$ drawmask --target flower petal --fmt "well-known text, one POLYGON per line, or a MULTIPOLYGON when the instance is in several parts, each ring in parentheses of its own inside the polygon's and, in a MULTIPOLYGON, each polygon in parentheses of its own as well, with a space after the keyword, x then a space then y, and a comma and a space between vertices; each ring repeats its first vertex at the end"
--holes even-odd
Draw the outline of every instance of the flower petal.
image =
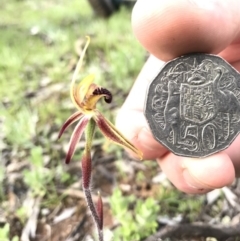
POLYGON ((77 78, 77 76, 82 66, 83 60, 87 49, 90 43, 90 38, 91 37, 87 36, 86 35, 87 41, 81 54, 75 70, 71 81, 71 86, 73 87, 77 78))
POLYGON ((77 88, 77 98, 80 100, 81 104, 89 91, 90 86, 91 86, 93 81, 95 77, 95 75, 93 74, 89 74, 91 75, 86 76, 79 84, 77 88))
POLYGON ((104 98, 105 102, 109 104, 110 102, 111 104, 112 99, 112 95, 110 91, 104 88, 100 87, 96 88, 93 92, 93 95, 101 95, 103 97, 104 95, 104 98))
POLYGON ((76 126, 73 132, 69 143, 69 147, 68 152, 66 156, 65 163, 69 163, 75 151, 76 147, 76 146, 82 135, 89 120, 89 119, 85 117, 83 118, 82 118, 76 126))
POLYGON ((104 97, 104 95, 99 95, 97 96, 92 96, 88 98, 85 108, 87 110, 92 110, 96 108, 96 105, 100 98, 104 97))
POLYGON ((97 125, 105 136, 117 144, 122 145, 120 146, 126 147, 132 151, 139 156, 140 159, 142 159, 142 154, 140 150, 139 150, 129 141, 116 129, 114 125, 105 118, 104 117, 101 113, 96 111, 96 115, 94 116, 94 120, 95 120, 97 125))
MULTIPOLYGON (((81 104, 81 101, 80 100, 76 102, 76 91, 78 88, 77 86, 77 88, 75 87, 75 83, 77 78, 77 76, 82 66, 84 57, 87 49, 90 42, 90 38, 91 37, 87 36, 86 35, 87 41, 81 54, 75 70, 73 74, 72 81, 71 79, 70 95, 73 102, 76 106, 77 108, 81 110, 81 105, 79 105, 79 101, 81 104)), ((83 96, 82 98, 84 98, 83 96)))
POLYGON ((72 124, 76 121, 80 119, 80 117, 81 119, 83 115, 82 113, 78 111, 79 112, 76 112, 69 117, 65 122, 61 128, 59 133, 58 138, 60 138, 65 130, 72 124))
POLYGON ((88 110, 92 110, 96 108, 96 105, 99 99, 103 97, 106 103, 111 103, 112 99, 112 95, 111 92, 106 89, 101 87, 94 84, 92 84, 89 89, 90 96, 85 96, 87 97, 86 102, 86 107, 88 110))
POLYGON ((78 85, 79 86, 74 86, 72 89, 71 98, 74 104, 75 104, 78 109, 82 110, 83 107, 85 103, 84 101, 86 97, 87 99, 87 95, 90 90, 89 90, 95 77, 93 74, 91 74, 84 78, 78 85))

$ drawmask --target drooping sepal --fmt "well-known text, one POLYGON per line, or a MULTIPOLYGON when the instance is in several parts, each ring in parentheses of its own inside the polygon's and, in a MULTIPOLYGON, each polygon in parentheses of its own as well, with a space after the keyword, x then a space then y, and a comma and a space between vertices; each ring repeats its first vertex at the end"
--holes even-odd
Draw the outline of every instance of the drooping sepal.
POLYGON ((83 115, 82 113, 78 111, 79 112, 76 112, 69 117, 65 122, 61 128, 59 132, 58 138, 61 138, 62 135, 65 130, 72 124, 81 118, 83 115))
POLYGON ((96 122, 97 125, 103 134, 112 141, 119 145, 127 148, 134 152, 141 160, 142 158, 142 154, 140 150, 139 150, 129 141, 118 131, 114 125, 103 116, 100 112, 96 111, 96 115, 93 117, 96 122))
POLYGON ((73 132, 69 143, 69 148, 66 157, 65 162, 68 164, 70 161, 75 151, 77 143, 78 143, 84 131, 86 126, 89 121, 90 120, 86 117, 83 117, 76 126, 73 132))

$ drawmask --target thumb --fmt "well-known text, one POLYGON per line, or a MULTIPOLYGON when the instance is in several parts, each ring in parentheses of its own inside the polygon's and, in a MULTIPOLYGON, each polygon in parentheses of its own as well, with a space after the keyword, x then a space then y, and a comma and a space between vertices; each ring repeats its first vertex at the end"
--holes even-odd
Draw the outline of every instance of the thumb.
POLYGON ((160 1, 152 0, 138 0, 133 10, 132 17, 132 24, 134 33, 141 44, 152 54, 165 61, 184 54, 195 52, 218 53, 227 47, 231 43, 240 38, 240 20, 239 16, 240 12, 240 0, 177 0, 160 1))

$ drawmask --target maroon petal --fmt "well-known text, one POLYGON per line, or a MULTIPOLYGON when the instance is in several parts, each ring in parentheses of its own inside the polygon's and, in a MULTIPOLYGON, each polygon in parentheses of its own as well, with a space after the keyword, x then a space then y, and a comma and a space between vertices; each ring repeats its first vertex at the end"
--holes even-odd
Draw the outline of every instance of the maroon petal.
POLYGON ((119 145, 127 148, 134 152, 136 154, 142 159, 142 154, 140 150, 139 150, 129 141, 120 133, 112 123, 105 118, 104 117, 100 112, 96 111, 96 115, 94 116, 94 120, 95 120, 97 125, 103 134, 112 141, 119 145))
POLYGON ((69 126, 81 118, 83 115, 82 113, 78 111, 79 112, 76 112, 67 119, 61 128, 59 133, 58 138, 60 138, 65 130, 66 130, 68 126, 69 126))
POLYGON ((76 126, 72 134, 69 144, 69 148, 65 161, 68 164, 70 161, 75 151, 77 143, 78 143, 84 131, 86 126, 89 121, 89 119, 85 117, 83 118, 82 118, 76 126))

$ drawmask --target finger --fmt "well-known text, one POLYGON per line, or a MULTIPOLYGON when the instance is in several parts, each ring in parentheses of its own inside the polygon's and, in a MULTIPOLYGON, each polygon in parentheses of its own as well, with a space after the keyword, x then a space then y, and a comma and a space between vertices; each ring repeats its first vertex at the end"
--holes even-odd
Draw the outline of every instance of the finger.
POLYGON ((137 147, 143 152, 143 159, 154 159, 160 157, 166 153, 167 149, 155 140, 149 128, 145 117, 143 113, 146 92, 149 83, 157 74, 160 71, 161 67, 164 63, 156 58, 151 56, 147 61, 141 71, 132 89, 130 94, 121 109, 118 113, 116 121, 116 125, 119 130, 137 147))
POLYGON ((238 43, 234 43, 228 46, 222 51, 218 54, 220 56, 227 61, 238 71, 240 71, 240 39, 238 43))
POLYGON ((232 183, 235 177, 235 173, 233 165, 230 158, 222 152, 202 159, 190 158, 183 157, 177 156, 171 153, 168 154, 162 158, 158 159, 158 162, 162 169, 166 174, 172 183, 180 190, 187 193, 205 193, 213 189, 220 188, 224 186, 228 185, 232 183))
POLYGON ((236 44, 232 44, 228 46, 221 52, 219 54, 222 58, 226 60, 233 65, 235 65, 234 67, 238 69, 239 70, 238 66, 237 66, 240 59, 240 43, 234 43, 236 44))
POLYGON ((224 149, 224 153, 226 153, 229 157, 233 163, 235 170, 235 175, 236 177, 240 177, 240 149, 239 151, 240 143, 240 135, 238 135, 238 137, 233 141, 235 142, 231 143, 229 147, 225 150, 224 149))
POLYGON ((154 55, 159 58, 166 61, 178 56, 192 52, 198 52, 217 53, 221 51, 234 41, 238 40, 240 35, 239 32, 240 20, 239 16, 240 12, 240 1, 236 0, 231 0, 227 1, 223 0, 180 0, 176 2, 175 0, 163 1, 159 1, 151 0, 147 1, 143 0, 138 0, 133 10, 132 19, 133 30, 136 36, 143 46, 154 55))
MULTIPOLYGON (((144 120, 142 112, 143 110, 145 95, 148 84, 148 82, 152 80, 160 69, 162 64, 163 63, 153 58, 149 58, 152 60, 150 65, 146 64, 143 70, 139 76, 131 92, 118 116, 117 120, 117 124, 124 133, 127 136, 135 142, 134 144, 138 146, 143 149, 145 154, 144 158, 152 158, 161 156, 166 153, 166 149, 164 148, 154 140, 146 122, 144 120), (130 119, 131 121, 127 120, 130 119)), ((223 31, 222 34, 225 35, 224 39, 228 38, 228 41, 221 41, 223 40, 213 42, 219 47, 215 47, 212 49, 222 49, 219 46, 223 43, 228 44, 226 43, 232 42, 234 38, 237 39, 238 34, 231 34, 235 31, 223 31), (225 33, 229 33, 228 34, 227 38, 225 33)), ((190 34, 183 34, 186 38, 185 40, 191 43, 186 45, 196 47, 193 52, 199 51, 197 42, 192 41, 192 38, 195 33, 191 35, 191 31, 190 34)), ((173 52, 178 49, 178 47, 171 45, 172 49, 168 47, 165 51, 169 51, 169 56, 179 55, 178 52, 173 52)), ((227 49, 224 51, 220 54, 225 54, 227 58, 233 49, 227 49)), ((155 45, 161 44, 161 38, 159 42, 157 37, 152 39, 155 40, 155 45)), ((161 48, 156 48, 159 53, 155 53, 156 56, 161 55, 162 57, 161 48)), ((168 25, 171 30, 168 30, 171 32, 175 27, 172 20, 173 27, 168 25)), ((200 7, 201 11, 208 12, 206 9, 200 7)), ((236 67, 240 66, 237 61, 234 65, 236 67)), ((191 21, 185 21, 186 24, 192 24, 191 21)), ((179 1, 178 4, 182 4, 186 1, 179 1)), ((181 25, 180 23, 180 27, 187 27, 187 25, 181 25)), ((168 11, 171 12, 171 3, 168 11)), ((153 33, 150 33, 150 37, 154 35, 154 30, 153 33)), ((175 17, 175 14, 170 14, 173 18, 175 17)), ((144 35, 148 36, 147 32, 144 32, 144 35)), ((233 25, 229 24, 230 29, 233 25)), ((181 49, 182 47, 180 43, 179 48, 181 49)), ((155 16, 150 13, 149 16, 155 16)), ((151 31, 151 25, 148 30, 151 31)), ((234 46, 237 47, 237 41, 234 46)), ((205 25, 208 27, 209 22, 205 25)), ((207 28, 206 33, 210 30, 207 28)), ((191 52, 192 51, 187 51, 183 53, 191 52)), ((229 12, 227 8, 224 9, 229 12)), ((155 24, 155 25, 157 29, 157 24, 155 24)), ((233 61, 235 59, 229 59, 233 61)), ((228 22, 226 20, 226 25, 228 22)), ((169 3, 173 1, 169 1, 169 3)), ((151 3, 150 5, 155 3, 151 3)), ((196 19, 199 21, 200 19, 196 19)))

